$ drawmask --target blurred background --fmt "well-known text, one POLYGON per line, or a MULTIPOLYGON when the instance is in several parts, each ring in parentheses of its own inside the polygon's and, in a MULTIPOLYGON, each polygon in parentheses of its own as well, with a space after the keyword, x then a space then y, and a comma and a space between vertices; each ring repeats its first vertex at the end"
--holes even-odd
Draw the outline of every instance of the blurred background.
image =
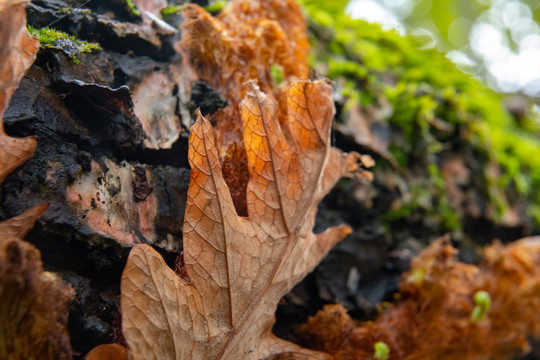
MULTIPOLYGON (((540 0, 351 0, 348 6, 348 11, 352 17, 379 23, 386 29, 393 29, 400 33, 410 35, 419 38, 425 48, 436 48, 443 52, 464 71, 475 75, 496 91, 509 94, 518 93, 540 99, 540 0)), ((536 113, 540 110, 536 105, 536 113)))

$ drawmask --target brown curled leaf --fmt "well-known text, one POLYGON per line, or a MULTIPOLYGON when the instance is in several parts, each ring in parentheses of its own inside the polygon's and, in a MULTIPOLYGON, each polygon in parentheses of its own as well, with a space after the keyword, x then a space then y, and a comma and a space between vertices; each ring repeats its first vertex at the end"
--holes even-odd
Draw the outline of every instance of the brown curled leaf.
MULTIPOLYGON (((22 78, 35 59, 39 46, 38 40, 31 36, 26 29, 25 1, 17 0, 0 1, 0 119, 9 105, 10 98, 19 85, 22 78)), ((0 122, 0 183, 4 180, 7 175, 33 155, 37 144, 35 137, 19 138, 13 138, 6 135, 3 126, 3 122, 0 122)))
POLYGON ((213 131, 209 122, 199 112, 197 121, 191 129, 189 159, 192 168, 184 226, 184 259, 188 280, 184 280, 168 267, 160 255, 149 246, 137 244, 131 252, 122 277, 121 296, 123 329, 132 359, 327 359, 327 355, 307 350, 274 336, 272 330, 275 310, 280 298, 318 264, 332 246, 352 231, 348 226, 333 227, 318 235, 312 232, 318 203, 347 170, 348 157, 330 145, 330 124, 334 113, 329 83, 323 81, 294 81, 288 91, 288 121, 282 126, 278 120, 276 100, 264 93, 252 82, 247 84, 246 95, 240 106, 249 171, 249 182, 247 186, 247 217, 238 216, 222 173, 213 131))
POLYGON ((0 320, 0 359, 24 360, 29 359, 72 359, 72 353, 67 330, 68 310, 68 303, 73 293, 72 287, 64 286, 62 280, 57 276, 49 272, 43 271, 40 252, 32 245, 22 240, 21 236, 31 228, 36 220, 47 207, 47 205, 39 205, 15 217, 0 223, 0 320))
POLYGON ((37 144, 36 137, 32 136, 24 138, 14 138, 5 134, 2 123, 0 123, 0 184, 4 180, 6 176, 29 159, 34 153, 37 144))
POLYGON ((0 118, 9 104, 10 98, 18 86, 27 69, 31 66, 39 48, 39 41, 30 35, 26 29, 26 20, 25 5, 26 1, 22 0, 5 0, 0 3, 0 118))
POLYGON ((29 232, 34 225, 36 221, 49 206, 49 203, 38 205, 28 210, 17 216, 11 218, 4 221, 0 222, 0 234, 6 239, 23 239, 25 235, 29 232))

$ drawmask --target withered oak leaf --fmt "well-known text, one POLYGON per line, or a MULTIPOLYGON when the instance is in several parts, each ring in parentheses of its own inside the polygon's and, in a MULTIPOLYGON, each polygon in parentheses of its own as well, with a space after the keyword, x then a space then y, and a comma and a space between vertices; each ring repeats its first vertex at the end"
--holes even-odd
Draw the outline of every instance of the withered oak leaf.
POLYGON ((199 113, 190 135, 189 160, 192 168, 184 226, 184 257, 188 280, 184 280, 168 267, 162 257, 148 245, 136 245, 131 251, 122 277, 121 290, 121 304, 123 331, 128 344, 131 359, 263 359, 268 358, 311 359, 326 359, 327 355, 305 349, 272 335, 275 309, 281 297, 318 264, 332 246, 352 230, 347 226, 332 227, 319 234, 312 233, 318 203, 350 168, 358 154, 347 155, 330 145, 330 132, 333 110, 331 87, 325 80, 293 82, 288 91, 288 121, 281 126, 277 118, 277 105, 273 97, 260 91, 255 82, 247 83, 246 95, 240 105, 249 170, 249 182, 247 188, 247 217, 238 216, 222 174, 211 124, 199 113))

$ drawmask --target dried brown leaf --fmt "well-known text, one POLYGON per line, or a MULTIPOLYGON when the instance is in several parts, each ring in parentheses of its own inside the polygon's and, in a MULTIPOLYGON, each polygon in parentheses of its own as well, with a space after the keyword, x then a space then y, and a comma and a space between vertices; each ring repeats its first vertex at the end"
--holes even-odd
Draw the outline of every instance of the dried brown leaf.
MULTIPOLYGON (((26 71, 34 61, 40 43, 27 32, 26 25, 25 1, 17 0, 0 1, 0 120, 9 104, 9 100, 19 84, 26 71)), ((4 180, 7 175, 33 155, 37 143, 35 137, 19 138, 13 138, 6 135, 3 126, 3 122, 0 122, 0 183, 4 180)))
POLYGON ((7 135, 6 134, 3 128, 3 123, 0 122, 0 184, 8 174, 21 165, 34 154, 35 149, 37 145, 36 137, 32 136, 24 138, 14 138, 7 135))
POLYGON ((68 304, 73 292, 70 286, 65 287, 61 279, 52 273, 43 271, 40 252, 33 245, 21 240, 21 236, 31 228, 36 220, 47 207, 47 205, 40 205, 0 224, 0 320, 0 359, 20 360, 35 359, 57 359, 61 360, 73 358, 67 330, 68 310, 68 304))
POLYGON ((323 81, 294 81, 288 92, 288 121, 282 126, 277 119, 278 105, 271 96, 260 91, 253 81, 247 84, 246 95, 240 106, 248 162, 249 180, 247 187, 247 217, 238 216, 222 174, 212 126, 199 112, 197 123, 191 129, 189 158, 192 169, 184 226, 184 260, 189 281, 182 279, 169 268, 160 255, 149 246, 137 244, 131 252, 122 278, 121 299, 123 330, 133 359, 202 359, 327 358, 325 354, 309 351, 274 336, 271 330, 278 301, 323 258, 333 245, 351 231, 347 226, 331 228, 317 235, 312 232, 318 203, 348 168, 348 157, 329 145, 333 106, 330 84, 323 81))
POLYGON ((25 5, 26 1, 22 0, 5 0, 0 3, 0 92, 0 117, 2 116, 9 103, 11 96, 18 86, 26 71, 33 62, 37 53, 39 46, 39 41, 28 33, 26 29, 26 20, 25 5))
POLYGON ((36 221, 49 206, 49 203, 38 205, 28 210, 17 216, 11 218, 7 220, 0 222, 0 233, 5 240, 22 239, 31 229, 34 225, 36 221))

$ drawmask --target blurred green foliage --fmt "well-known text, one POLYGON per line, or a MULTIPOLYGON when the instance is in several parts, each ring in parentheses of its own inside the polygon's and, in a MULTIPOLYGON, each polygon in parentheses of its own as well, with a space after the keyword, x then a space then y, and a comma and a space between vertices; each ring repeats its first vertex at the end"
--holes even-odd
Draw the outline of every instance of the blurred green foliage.
POLYGON ((133 0, 126 0, 126 4, 129 10, 133 15, 140 16, 141 14, 139 10, 138 10, 136 6, 133 2, 133 0))
POLYGON ((167 21, 173 16, 183 10, 184 6, 182 5, 174 5, 168 4, 167 7, 166 7, 161 10, 161 14, 164 20, 167 21))
POLYGON ((501 92, 510 93, 521 92, 540 99, 540 69, 536 66, 540 44, 540 2, 535 0, 447 0, 443 1, 423 0, 351 0, 348 9, 354 16, 367 19, 376 19, 388 26, 396 27, 424 41, 423 47, 434 47, 448 53, 449 57, 455 61, 461 69, 480 77, 491 87, 501 92))
MULTIPOLYGON (((467 35, 471 25, 487 10, 498 1, 488 0, 446 0, 442 1, 430 0, 415 0, 412 8, 409 14, 401 20, 410 28, 416 28, 430 26, 431 29, 436 28, 439 39, 443 41, 442 45, 442 49, 447 50, 468 45, 467 35)), ((536 0, 521 0, 522 3, 528 5, 532 12, 532 17, 536 22, 540 22, 540 3, 536 0)))
MULTIPOLYGON (((437 154, 447 149, 465 143, 473 149, 480 165, 474 169, 480 172, 487 198, 496 210, 495 221, 516 201, 508 196, 508 188, 514 188, 527 207, 527 216, 540 226, 540 139, 538 135, 538 124, 528 118, 517 121, 503 106, 502 97, 459 69, 440 52, 434 49, 419 49, 423 45, 417 38, 402 36, 393 31, 382 30, 380 26, 351 18, 345 14, 346 1, 301 0, 307 12, 312 35, 312 67, 326 70, 328 77, 346 83, 339 89, 346 101, 345 110, 356 104, 379 107, 385 101, 390 103, 393 110, 390 116, 380 120, 401 132, 404 140, 390 144, 390 151, 401 167, 422 166, 431 178, 430 192, 433 199, 427 210, 441 214, 444 227, 458 230, 461 225, 459 216, 450 205, 437 154), (500 174, 490 174, 493 162, 500 165, 500 174)), ((430 16, 439 16, 437 23, 444 28, 456 15, 456 11, 482 11, 480 3, 464 1, 433 1, 430 16)), ((401 216, 419 205, 418 197, 425 188, 412 196, 408 203, 386 215, 390 219, 401 216)))

